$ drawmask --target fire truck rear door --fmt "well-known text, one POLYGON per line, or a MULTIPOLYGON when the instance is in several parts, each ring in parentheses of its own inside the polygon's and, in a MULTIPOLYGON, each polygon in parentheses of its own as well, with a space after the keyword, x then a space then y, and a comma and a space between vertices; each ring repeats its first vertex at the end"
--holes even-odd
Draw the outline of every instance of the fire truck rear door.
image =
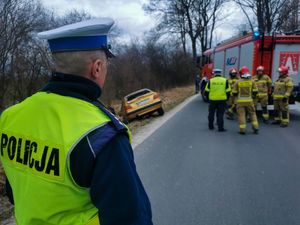
POLYGON ((272 79, 274 83, 277 80, 279 75, 277 71, 279 66, 282 65, 289 67, 289 73, 292 78, 294 82, 294 84, 298 84, 300 83, 299 72, 299 66, 300 60, 299 62, 300 52, 300 44, 276 44, 274 52, 272 71, 272 79))

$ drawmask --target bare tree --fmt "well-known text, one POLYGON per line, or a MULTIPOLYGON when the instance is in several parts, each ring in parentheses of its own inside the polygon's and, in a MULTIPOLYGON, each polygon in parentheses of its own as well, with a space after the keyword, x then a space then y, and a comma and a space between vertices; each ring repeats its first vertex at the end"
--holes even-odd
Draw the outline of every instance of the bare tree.
POLYGON ((253 32, 255 27, 251 19, 250 13, 252 12, 255 15, 258 29, 261 32, 268 34, 278 31, 289 17, 293 13, 295 9, 295 2, 299 0, 234 0, 240 7, 246 16, 253 32))
POLYGON ((219 17, 218 13, 223 5, 228 0, 177 0, 173 1, 163 0, 164 1, 156 0, 150 0, 150 3, 145 8, 146 11, 153 14, 157 17, 158 21, 157 31, 163 31, 162 34, 170 33, 179 35, 183 47, 183 51, 186 52, 186 37, 188 37, 190 41, 192 49, 192 52, 194 59, 197 57, 197 40, 200 40, 200 51, 202 52, 211 46, 213 38, 212 36, 217 20, 219 17))
POLYGON ((10 85, 11 89, 9 92, 11 99, 11 103, 16 103, 35 93, 37 89, 41 88, 45 81, 49 79, 49 71, 51 71, 51 58, 47 48, 45 45, 41 44, 39 40, 32 40, 27 43, 18 47, 14 56, 14 73, 10 74, 11 78, 10 85), (27 49, 30 48, 30 51, 27 49))
POLYGON ((216 0, 212 1, 208 0, 203 0, 199 1, 196 1, 194 4, 195 11, 198 15, 193 18, 197 18, 196 24, 198 24, 200 33, 199 36, 201 51, 203 52, 212 47, 213 38, 213 34, 218 20, 223 20, 227 16, 226 13, 221 13, 221 12, 223 8, 222 6, 228 1, 224 0, 216 0))
MULTIPOLYGON (((300 4, 299 0, 293 0, 291 4, 293 9, 289 17, 284 21, 283 22, 280 28, 283 32, 293 32, 299 29, 300 23, 300 4)), ((283 10, 283 14, 287 14, 287 11, 290 11, 290 9, 289 7, 285 7, 283 10)))
POLYGON ((186 40, 187 32, 187 22, 185 14, 185 10, 182 4, 178 1, 174 1, 172 2, 164 0, 164 1, 155 0, 151 0, 149 4, 143 7, 146 11, 157 17, 158 23, 157 27, 151 31, 151 37, 156 40, 163 36, 168 36, 172 35, 179 36, 182 46, 183 52, 186 53, 187 51, 187 44, 186 40))
POLYGON ((49 60, 50 60, 48 52, 43 43, 36 40, 35 33, 39 30, 43 29, 48 24, 48 20, 45 16, 47 13, 38 1, 20 0, 4 0, 0 2, 0 57, 0 111, 6 106, 14 103, 28 96, 37 90, 40 77, 46 74, 47 69, 50 65, 49 60), (39 57, 43 54, 43 58, 39 57), (40 52, 37 51, 38 48, 40 52))
POLYGON ((252 29, 249 23, 247 22, 249 21, 243 21, 241 24, 237 25, 234 27, 235 31, 235 35, 233 36, 241 36, 249 31, 252 30, 252 29))
POLYGON ((41 16, 42 7, 39 3, 34 1, 18 0, 4 0, 0 2, 0 37, 1 35, 0 44, 0 110, 4 108, 5 100, 5 94, 13 88, 9 85, 17 71, 15 66, 18 62, 16 60, 16 56, 18 49, 32 38, 32 33, 34 32, 35 28, 39 26, 39 20, 41 16))

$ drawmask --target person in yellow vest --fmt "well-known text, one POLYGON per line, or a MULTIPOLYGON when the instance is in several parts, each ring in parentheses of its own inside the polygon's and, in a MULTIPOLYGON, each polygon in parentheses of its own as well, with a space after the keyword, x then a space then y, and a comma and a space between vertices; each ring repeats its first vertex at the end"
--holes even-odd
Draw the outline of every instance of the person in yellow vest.
POLYGON ((256 71, 257 71, 256 77, 255 75, 253 78, 253 79, 256 84, 258 89, 258 93, 256 98, 254 102, 256 110, 259 103, 261 104, 262 111, 262 115, 264 123, 268 123, 269 121, 269 113, 267 108, 268 104, 268 99, 269 101, 268 94, 270 93, 272 86, 272 81, 270 77, 268 75, 264 74, 264 67, 262 66, 258 66, 256 71))
MULTIPOLYGON (((236 110, 236 101, 235 97, 232 93, 232 91, 231 91, 229 99, 228 98, 227 105, 228 109, 227 110, 227 119, 233 120, 234 118, 234 114, 236 110)), ((231 89, 232 90, 235 83, 239 78, 237 69, 233 68, 232 67, 229 71, 229 77, 228 81, 231 88, 231 89)))
POLYGON ((105 82, 107 72, 108 58, 113 57, 107 42, 107 35, 114 22, 111 18, 98 18, 65 26, 37 34, 40 38, 48 40, 55 64, 55 71, 52 77, 43 89, 22 102, 7 109, 0 116, 0 133, 1 141, 0 158, 7 176, 7 189, 10 200, 15 205, 15 217, 17 225, 114 225, 118 224, 127 225, 152 225, 151 206, 147 195, 136 170, 130 139, 130 132, 98 99, 105 82))
POLYGON ((293 88, 293 82, 292 78, 288 75, 288 68, 285 66, 280 66, 278 70, 279 74, 279 79, 275 82, 273 95, 274 109, 274 120, 273 124, 280 124, 281 127, 287 127, 289 123, 289 98, 292 92, 293 88))
POLYGON ((249 70, 248 68, 244 66, 239 71, 241 79, 237 81, 234 85, 232 92, 237 98, 237 111, 239 123, 239 133, 243 135, 246 134, 246 123, 247 125, 246 116, 247 113, 250 117, 250 119, 252 124, 252 128, 255 134, 257 134, 259 130, 259 126, 253 101, 253 98, 255 98, 258 91, 255 82, 251 79, 251 75, 249 70))
POLYGON ((228 81, 226 78, 222 77, 222 71, 219 69, 214 69, 213 73, 214 77, 210 80, 206 86, 205 91, 208 96, 209 102, 209 113, 208 117, 209 125, 209 129, 212 130, 214 129, 214 122, 215 114, 217 115, 217 119, 218 129, 219 132, 223 132, 227 130, 225 129, 224 128, 224 115, 226 108, 226 102, 229 96, 231 89, 228 81))

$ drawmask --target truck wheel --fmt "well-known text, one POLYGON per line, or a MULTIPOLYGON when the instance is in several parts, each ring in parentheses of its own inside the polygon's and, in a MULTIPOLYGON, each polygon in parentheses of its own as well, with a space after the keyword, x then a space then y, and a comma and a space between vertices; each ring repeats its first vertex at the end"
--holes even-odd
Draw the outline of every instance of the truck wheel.
POLYGON ((159 115, 159 116, 163 116, 164 115, 164 111, 163 108, 159 108, 157 111, 159 115))
POLYGON ((209 101, 206 95, 205 96, 205 92, 206 82, 202 82, 201 85, 201 93, 202 99, 204 102, 208 102, 209 101))
POLYGON ((205 96, 205 91, 203 91, 205 90, 201 91, 201 95, 204 102, 208 102, 208 99, 206 95, 205 96))

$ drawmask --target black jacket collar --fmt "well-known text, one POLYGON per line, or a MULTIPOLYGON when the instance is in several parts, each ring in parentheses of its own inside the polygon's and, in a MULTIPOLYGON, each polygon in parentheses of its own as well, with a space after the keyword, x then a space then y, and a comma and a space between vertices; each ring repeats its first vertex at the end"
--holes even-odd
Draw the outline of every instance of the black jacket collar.
POLYGON ((53 73, 51 78, 44 88, 43 87, 42 91, 55 93, 61 95, 74 97, 89 101, 96 101, 101 95, 101 89, 97 84, 90 80, 83 77, 78 76, 74 75, 66 74, 56 72, 54 73, 53 73))

